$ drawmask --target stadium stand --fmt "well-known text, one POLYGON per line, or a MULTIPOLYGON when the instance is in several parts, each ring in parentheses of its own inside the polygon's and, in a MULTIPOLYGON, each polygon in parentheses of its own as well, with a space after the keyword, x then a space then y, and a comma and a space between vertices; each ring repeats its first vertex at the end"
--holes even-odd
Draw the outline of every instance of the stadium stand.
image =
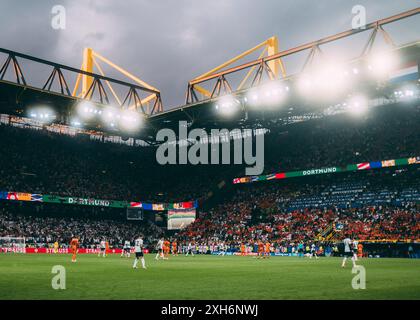
MULTIPOLYGON (((224 241, 235 249, 243 242, 251 243, 258 239, 273 241, 277 247, 285 247, 300 241, 313 242, 319 233, 332 224, 342 225, 360 240, 390 240, 395 241, 416 240, 420 238, 418 225, 419 181, 418 167, 386 169, 294 179, 288 179, 286 183, 276 181, 235 187, 230 184, 232 178, 243 173, 243 166, 159 166, 155 160, 155 147, 136 147, 92 141, 88 136, 72 137, 44 131, 25 130, 1 124, 0 189, 67 196, 90 197, 100 199, 178 201, 202 198, 223 180, 227 184, 212 203, 205 203, 199 210, 199 218, 186 229, 173 236, 183 243, 191 241, 208 245, 224 241)), ((420 154, 419 138, 420 108, 401 105, 394 105, 378 108, 354 122, 345 115, 338 115, 272 128, 266 138, 265 172, 314 168, 383 159, 416 156, 420 154)), ((116 209, 108 216, 102 212, 95 218, 95 208, 74 207, 77 212, 86 211, 86 217, 71 216, 59 217, 53 215, 62 210, 46 204, 32 204, 22 213, 1 201, 1 235, 27 236, 36 245, 50 245, 49 240, 59 239, 65 243, 71 232, 82 237, 82 246, 94 246, 100 236, 108 238, 113 246, 119 246, 123 238, 133 239, 139 232, 145 233, 147 242, 152 243, 162 231, 148 224, 137 225, 123 220, 125 211, 116 209), (42 215, 44 211, 55 212, 44 221, 36 215, 36 211, 42 215), (62 225, 72 226, 66 231, 62 229, 62 225)))

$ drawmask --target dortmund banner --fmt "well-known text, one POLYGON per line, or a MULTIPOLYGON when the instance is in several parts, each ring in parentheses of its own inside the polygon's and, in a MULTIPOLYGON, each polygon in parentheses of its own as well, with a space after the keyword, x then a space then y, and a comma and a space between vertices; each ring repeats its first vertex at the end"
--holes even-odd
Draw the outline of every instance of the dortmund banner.
POLYGON ((279 173, 274 173, 266 175, 254 176, 250 176, 238 178, 233 179, 233 184, 252 183, 252 182, 265 181, 275 179, 281 179, 306 176, 343 172, 353 171, 374 169, 398 166, 411 165, 416 164, 420 164, 420 157, 409 157, 411 158, 406 158, 387 160, 378 161, 370 162, 365 162, 357 164, 352 164, 342 167, 332 167, 312 169, 300 171, 294 171, 279 173))
POLYGON ((105 200, 89 198, 71 197, 66 197, 51 195, 43 195, 43 202, 52 203, 71 204, 78 205, 95 206, 108 207, 119 208, 123 208, 127 207, 127 202, 123 201, 109 200, 105 200))

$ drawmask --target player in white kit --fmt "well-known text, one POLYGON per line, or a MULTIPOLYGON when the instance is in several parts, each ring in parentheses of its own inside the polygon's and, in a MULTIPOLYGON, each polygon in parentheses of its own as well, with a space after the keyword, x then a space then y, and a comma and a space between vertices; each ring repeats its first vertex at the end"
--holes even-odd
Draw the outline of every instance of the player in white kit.
POLYGON ((158 242, 156 246, 157 251, 158 251, 155 258, 157 261, 160 258, 165 259, 163 254, 163 250, 164 240, 162 237, 158 242))
POLYGON ((357 257, 358 249, 358 242, 357 240, 353 240, 353 256, 355 261, 358 261, 358 255, 357 257))
POLYGON ((310 251, 310 257, 311 259, 314 255, 317 260, 318 258, 316 250, 316 245, 313 243, 312 243, 310 251))
POLYGON ((105 240, 102 240, 100 243, 100 252, 98 253, 98 257, 102 256, 101 255, 102 253, 103 257, 106 257, 106 244, 105 240))
POLYGON ((343 267, 344 269, 347 258, 351 258, 353 265, 354 268, 356 266, 355 259, 353 254, 352 245, 352 240, 348 237, 347 237, 343 240, 344 248, 344 257, 342 263, 342 269, 343 267))
POLYGON ((142 236, 138 236, 140 237, 136 239, 134 243, 135 253, 135 258, 133 266, 134 269, 137 269, 137 265, 139 260, 141 260, 143 270, 144 269, 146 269, 145 261, 143 251, 143 241, 142 236))
POLYGON ((192 251, 193 247, 193 246, 191 242, 188 243, 188 244, 186 256, 188 256, 190 253, 193 257, 194 256, 193 249, 192 251))
POLYGON ((124 243, 123 249, 121 255, 122 258, 124 256, 128 258, 130 257, 131 245, 130 241, 126 240, 124 243))

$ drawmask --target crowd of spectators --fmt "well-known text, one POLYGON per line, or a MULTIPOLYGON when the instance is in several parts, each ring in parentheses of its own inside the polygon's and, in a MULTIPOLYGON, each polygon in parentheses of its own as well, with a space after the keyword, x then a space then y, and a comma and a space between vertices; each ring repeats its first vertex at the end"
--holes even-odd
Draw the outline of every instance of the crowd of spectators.
MULTIPOLYGON (((233 177, 244 176, 244 165, 161 165, 156 162, 156 147, 133 147, 90 140, 88 136, 71 137, 45 131, 26 130, 0 125, 0 146, 2 153, 0 160, 0 190, 117 200, 169 202, 196 200, 206 195, 222 181, 229 183, 233 177)), ((375 161, 420 155, 420 108, 416 107, 398 110, 406 106, 395 106, 378 110, 372 110, 365 118, 349 119, 348 115, 341 115, 273 128, 265 137, 265 173, 310 169, 328 166, 338 166, 367 161, 375 161)))
POLYGON ((45 217, 21 215, 6 211, 3 207, 0 211, 0 237, 5 237, 9 236, 18 237, 24 237, 27 246, 40 247, 52 247, 53 243, 57 241, 61 247, 67 247, 72 237, 79 237, 80 245, 83 248, 96 248, 102 240, 108 242, 111 248, 122 248, 124 241, 128 240, 132 242, 142 234, 146 244, 154 245, 159 237, 163 236, 164 231, 151 222, 146 222, 142 223, 117 220, 98 220, 86 218, 56 217, 45 217))
MULTIPOLYGON (((326 182, 316 177, 289 179, 284 183, 278 181, 233 187, 232 196, 201 212, 195 222, 175 236, 182 242, 191 241, 199 243, 223 242, 238 245, 243 242, 266 240, 282 244, 315 239, 318 234, 330 225, 341 225, 360 240, 389 239, 419 239, 418 183, 418 170, 407 178, 388 181, 389 177, 406 175, 384 169, 378 169, 379 174, 367 173, 361 183, 357 173, 326 175, 326 182), (332 188, 336 181, 348 183, 340 190, 332 188)), ((243 175, 243 166, 177 165, 162 166, 156 163, 155 147, 133 147, 92 141, 86 136, 70 137, 44 131, 25 130, 1 125, 0 191, 13 191, 114 200, 171 202, 193 200, 202 197, 223 180, 229 185, 232 177, 243 175)), ((385 109, 373 111, 364 117, 353 120, 344 115, 298 123, 271 130, 265 141, 265 173, 343 165, 368 161, 392 159, 420 155, 420 108, 414 107, 405 110, 385 109)), ((105 237, 114 246, 127 239, 131 240, 140 233, 144 233, 150 243, 162 234, 162 230, 152 224, 134 224, 126 221, 87 217, 65 217, 21 215, 9 210, 0 213, 0 235, 24 236, 34 243, 66 242, 74 234, 80 235, 83 246, 93 245, 105 237)))
POLYGON ((339 240, 347 234, 362 241, 371 240, 420 241, 420 209, 420 170, 415 167, 404 170, 393 170, 394 174, 383 171, 342 174, 338 183, 336 176, 312 178, 303 182, 295 181, 283 186, 276 182, 250 185, 238 190, 232 198, 205 212, 193 223, 176 235, 180 241, 192 241, 200 243, 216 243, 223 242, 237 247, 242 243, 250 244, 260 241, 269 241, 283 246, 294 243, 314 241, 327 229, 336 230, 332 237, 339 240), (330 196, 335 193, 338 184, 345 186, 364 185, 354 197, 354 202, 350 201, 341 206, 340 198, 334 197, 335 204, 330 202, 330 196), (364 197, 365 193, 381 194, 383 198, 377 197, 373 199, 364 197), (301 206, 298 210, 289 204, 296 203, 296 199, 304 199, 300 202, 301 206), (406 200, 402 198, 408 190, 414 190, 406 200), (304 200, 317 198, 316 204, 304 200))

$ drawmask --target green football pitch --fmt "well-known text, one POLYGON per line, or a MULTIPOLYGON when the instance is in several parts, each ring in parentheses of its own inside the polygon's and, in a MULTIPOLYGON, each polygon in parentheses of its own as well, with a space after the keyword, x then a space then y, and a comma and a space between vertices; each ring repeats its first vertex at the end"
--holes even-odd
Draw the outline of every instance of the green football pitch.
POLYGON ((0 299, 194 299, 420 299, 420 259, 364 259, 359 262, 366 269, 366 289, 353 290, 352 282, 351 262, 344 269, 340 267, 341 258, 320 258, 319 260, 293 257, 274 257, 262 260, 252 257, 230 256, 197 256, 191 257, 179 256, 163 261, 155 261, 153 255, 146 255, 147 270, 140 269, 132 269, 133 258, 122 258, 117 255, 112 255, 104 258, 93 255, 79 255, 77 263, 70 263, 70 255, 0 254, 0 299), (66 271, 66 290, 56 290, 52 289, 52 268, 56 265, 63 265, 66 271))

